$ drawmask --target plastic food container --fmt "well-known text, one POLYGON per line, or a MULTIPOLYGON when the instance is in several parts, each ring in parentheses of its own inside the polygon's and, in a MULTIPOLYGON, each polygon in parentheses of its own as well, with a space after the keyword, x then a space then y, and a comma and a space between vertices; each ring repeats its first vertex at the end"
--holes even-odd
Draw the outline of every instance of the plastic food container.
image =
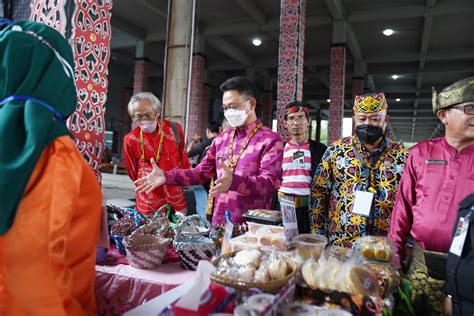
POLYGON ((251 222, 270 225, 281 225, 282 221, 282 219, 281 212, 272 210, 256 209, 254 210, 250 210, 246 212, 243 216, 246 220, 247 222, 251 222))
POLYGON ((374 260, 384 262, 390 262, 392 258, 393 252, 393 244, 391 240, 387 237, 381 236, 365 236, 360 238, 360 252, 366 259, 370 260, 374 260))
POLYGON ((309 234, 301 234, 294 238, 295 251, 297 256, 305 260, 312 258, 316 261, 318 260, 321 254, 324 250, 328 242, 327 237, 319 235, 309 234))

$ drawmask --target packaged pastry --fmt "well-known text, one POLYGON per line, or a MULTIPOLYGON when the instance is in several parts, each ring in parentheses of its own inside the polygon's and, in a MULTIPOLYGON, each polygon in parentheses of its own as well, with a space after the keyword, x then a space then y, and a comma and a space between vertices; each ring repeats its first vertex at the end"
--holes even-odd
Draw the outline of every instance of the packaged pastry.
POLYGON ((229 240, 230 249, 232 252, 236 252, 241 250, 250 249, 258 249, 260 248, 260 244, 257 237, 253 235, 246 233, 246 234, 233 238, 229 240))
POLYGON ((277 236, 275 236, 271 237, 270 245, 277 250, 285 250, 285 238, 283 237, 277 236))
POLYGON ((237 265, 246 267, 248 266, 259 267, 262 255, 260 251, 256 250, 243 250, 238 252, 237 252, 234 257, 234 261, 237 265))
POLYGON ((360 245, 359 243, 360 252, 365 258, 369 260, 373 260, 385 262, 390 262, 392 258, 393 252, 393 246, 392 242, 388 237, 380 236, 365 236, 360 238, 360 245))
POLYGON ((309 234, 300 234, 294 238, 295 251, 297 256, 305 260, 311 259, 318 260, 322 252, 325 248, 327 244, 327 237, 319 235, 309 234))
POLYGON ((252 222, 271 225, 279 225, 282 223, 282 219, 281 212, 272 210, 256 209, 254 210, 250 210, 248 211, 243 215, 247 222, 252 222))
POLYGON ((333 257, 337 259, 342 262, 344 262, 351 258, 353 254, 353 250, 352 249, 338 246, 329 246, 324 252, 324 256, 327 258, 333 257))

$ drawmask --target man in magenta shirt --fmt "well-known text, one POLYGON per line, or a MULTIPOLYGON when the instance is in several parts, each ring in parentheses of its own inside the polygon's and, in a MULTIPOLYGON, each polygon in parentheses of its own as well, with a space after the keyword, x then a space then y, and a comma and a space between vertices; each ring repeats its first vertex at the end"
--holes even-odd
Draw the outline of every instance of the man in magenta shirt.
POLYGON ((400 183, 392 216, 389 236, 395 243, 402 262, 405 258, 405 245, 408 235, 412 236, 414 240, 413 257, 410 262, 408 276, 413 282, 414 289, 417 294, 424 292, 431 298, 431 302, 435 311, 441 312, 444 296, 441 290, 444 283, 443 276, 436 273, 440 265, 435 262, 442 263, 451 243, 452 232, 458 209, 458 203, 465 197, 474 191, 474 76, 457 82, 446 88, 439 94, 433 93, 433 110, 445 127, 445 136, 420 142, 411 149, 400 183), (432 288, 431 294, 426 292, 427 288, 432 288))
POLYGON ((240 223, 244 221, 242 216, 248 209, 270 209, 275 190, 280 186, 283 145, 279 135, 264 125, 257 117, 255 111, 256 103, 256 89, 253 83, 244 77, 235 77, 229 79, 220 86, 223 96, 223 103, 224 115, 232 127, 215 138, 201 162, 195 169, 186 170, 180 169, 165 172, 155 165, 152 172, 148 175, 136 181, 138 192, 152 192, 154 188, 164 184, 171 185, 192 185, 201 184, 217 176, 216 184, 209 192, 209 197, 216 197, 212 222, 215 225, 225 222, 225 212, 229 209, 233 223, 240 223))

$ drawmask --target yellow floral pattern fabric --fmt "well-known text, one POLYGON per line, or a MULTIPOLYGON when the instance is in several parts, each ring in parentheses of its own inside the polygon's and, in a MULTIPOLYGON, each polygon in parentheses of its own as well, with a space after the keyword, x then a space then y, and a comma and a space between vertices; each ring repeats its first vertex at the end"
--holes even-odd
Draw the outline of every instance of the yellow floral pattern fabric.
POLYGON ((390 219, 398 187, 408 154, 407 150, 401 145, 385 139, 384 147, 380 155, 379 162, 375 164, 363 163, 358 158, 354 148, 362 148, 361 157, 367 157, 368 153, 364 150, 356 136, 341 138, 329 146, 324 155, 322 161, 316 170, 311 189, 311 199, 310 203, 312 224, 311 229, 313 233, 327 236, 331 245, 350 247, 358 237, 366 235, 387 235, 389 229, 390 219), (354 192, 358 190, 367 191, 370 186, 371 171, 373 175, 373 188, 375 192, 372 209, 368 217, 362 216, 352 213, 352 208, 354 201, 354 192))

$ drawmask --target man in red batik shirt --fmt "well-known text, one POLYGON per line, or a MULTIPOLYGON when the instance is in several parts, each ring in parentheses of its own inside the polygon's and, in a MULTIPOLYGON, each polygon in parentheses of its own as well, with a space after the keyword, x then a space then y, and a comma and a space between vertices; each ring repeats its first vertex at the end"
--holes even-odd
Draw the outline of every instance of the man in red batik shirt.
MULTIPOLYGON (((155 161, 161 169, 168 171, 179 168, 186 169, 190 167, 184 144, 184 136, 182 128, 178 123, 159 119, 161 111, 161 103, 155 95, 149 92, 143 92, 133 95, 128 105, 128 111, 133 120, 138 125, 124 138, 124 155, 129 177, 134 181, 150 173, 152 169, 151 160, 155 161)), ((136 192, 136 209, 140 212, 147 215, 152 214, 166 203, 172 206, 176 211, 186 213, 186 203, 182 186, 163 185, 148 194, 136 192)))

